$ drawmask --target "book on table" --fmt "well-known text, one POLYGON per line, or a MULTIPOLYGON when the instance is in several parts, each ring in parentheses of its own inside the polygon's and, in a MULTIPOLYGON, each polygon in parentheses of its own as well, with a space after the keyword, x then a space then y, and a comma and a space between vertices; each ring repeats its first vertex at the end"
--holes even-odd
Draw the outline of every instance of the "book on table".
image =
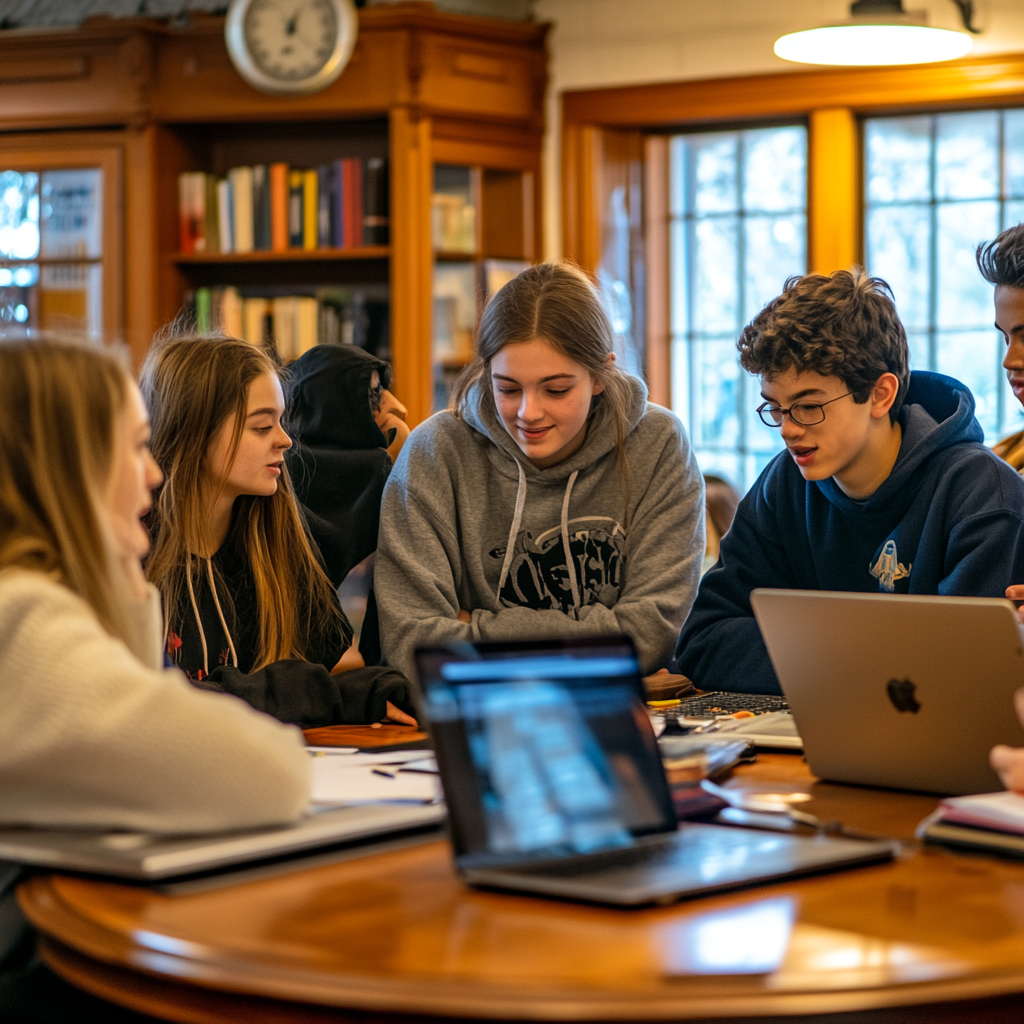
POLYGON ((917 830, 917 837, 925 841, 954 847, 994 852, 1017 857, 1024 857, 1024 796, 1009 792, 992 793, 948 798, 942 801, 934 812, 922 821, 917 830))

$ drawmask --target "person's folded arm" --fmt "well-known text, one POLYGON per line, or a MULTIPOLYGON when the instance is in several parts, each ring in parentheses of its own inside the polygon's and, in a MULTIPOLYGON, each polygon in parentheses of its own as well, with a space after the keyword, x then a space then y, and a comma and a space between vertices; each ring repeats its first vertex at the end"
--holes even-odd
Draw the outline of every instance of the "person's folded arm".
POLYGON ((472 611, 473 636, 486 640, 501 640, 535 636, 584 637, 590 635, 624 633, 633 639, 645 674, 667 665, 681 626, 696 596, 705 545, 705 525, 702 476, 693 457, 680 448, 676 435, 668 437, 646 490, 636 505, 626 540, 623 578, 616 602, 611 608, 599 603, 588 604, 573 618, 557 610, 537 610, 524 607, 509 607, 498 610, 476 609, 472 611))

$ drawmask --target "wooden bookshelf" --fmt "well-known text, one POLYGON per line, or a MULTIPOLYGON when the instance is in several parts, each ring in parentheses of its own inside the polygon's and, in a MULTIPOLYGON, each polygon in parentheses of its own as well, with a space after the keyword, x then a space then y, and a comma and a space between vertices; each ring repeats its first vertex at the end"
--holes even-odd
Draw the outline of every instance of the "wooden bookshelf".
POLYGON ((301 250, 275 251, 257 250, 239 253, 209 253, 201 252, 184 254, 178 253, 173 256, 173 262, 180 265, 237 264, 260 263, 304 263, 325 261, 378 260, 391 258, 391 246, 365 246, 345 249, 335 248, 320 248, 312 250, 301 250))
MULTIPOLYGON (((386 296, 395 390, 418 423, 434 405, 432 193, 435 164, 464 164, 480 168, 481 186, 494 190, 497 212, 501 187, 517 192, 516 181, 539 182, 547 73, 546 26, 438 13, 429 2, 405 2, 360 9, 359 37, 350 64, 336 82, 314 95, 287 99, 261 94, 238 77, 225 52, 223 18, 193 13, 184 29, 145 18, 93 18, 75 32, 0 32, 0 65, 18 70, 0 79, 0 130, 33 148, 52 147, 60 128, 63 166, 102 144, 110 152, 111 224, 104 260, 106 322, 129 342, 136 362, 141 362, 156 328, 177 314, 187 292, 203 285, 369 287, 386 296), (222 174, 230 167, 283 160, 298 168, 349 156, 388 158, 391 244, 357 249, 211 254, 179 252, 177 176, 186 170, 222 174)), ((526 211, 512 219, 527 224, 531 238, 540 238, 540 192, 532 185, 526 211)), ((491 255, 482 238, 471 260, 491 255)))
POLYGON ((464 159, 474 154, 464 154, 462 162, 435 162, 432 213, 432 239, 434 246, 434 408, 446 408, 456 376, 471 360, 471 343, 487 300, 513 271, 536 261, 537 225, 535 215, 536 175, 532 169, 495 166, 483 153, 479 162, 464 159))

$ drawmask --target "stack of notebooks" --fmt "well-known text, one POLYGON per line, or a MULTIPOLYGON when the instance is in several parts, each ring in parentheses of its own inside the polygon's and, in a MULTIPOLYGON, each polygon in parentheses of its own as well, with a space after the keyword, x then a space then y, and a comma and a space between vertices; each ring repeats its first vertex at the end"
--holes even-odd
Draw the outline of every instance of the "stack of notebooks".
POLYGON ((319 289, 315 294, 295 295, 244 295, 235 287, 206 288, 197 288, 193 295, 194 313, 197 329, 202 333, 218 330, 232 337, 241 338, 253 344, 275 348, 283 361, 295 360, 311 348, 319 344, 354 342, 354 315, 352 294, 342 289, 319 289))
POLYGON ((1024 858, 1024 796, 1009 792, 994 793, 948 798, 942 801, 934 813, 922 821, 917 830, 918 839, 944 845, 1024 858))
POLYGON ((179 174, 180 253, 235 253, 330 248, 346 249, 389 244, 389 216, 387 160, 348 158, 304 170, 277 163, 232 168, 224 179, 201 171, 179 174))

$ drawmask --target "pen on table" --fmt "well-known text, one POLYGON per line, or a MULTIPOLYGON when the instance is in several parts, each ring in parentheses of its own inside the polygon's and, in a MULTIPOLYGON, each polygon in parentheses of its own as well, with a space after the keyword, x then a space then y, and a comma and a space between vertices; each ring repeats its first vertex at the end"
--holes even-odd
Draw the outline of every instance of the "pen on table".
POLYGON ((372 773, 377 775, 391 779, 395 779, 395 775, 393 773, 375 768, 371 769, 372 773))

